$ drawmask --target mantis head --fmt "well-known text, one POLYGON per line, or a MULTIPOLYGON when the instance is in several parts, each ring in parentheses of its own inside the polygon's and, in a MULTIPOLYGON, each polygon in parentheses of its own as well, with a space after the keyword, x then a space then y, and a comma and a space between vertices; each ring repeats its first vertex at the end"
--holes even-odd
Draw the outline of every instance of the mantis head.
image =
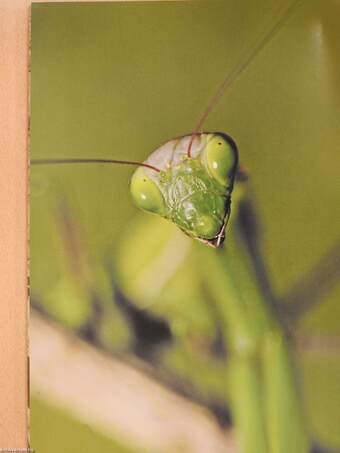
POLYGON ((143 210, 162 216, 179 226, 185 233, 194 238, 214 247, 218 247, 223 243, 225 231, 231 208, 231 196, 238 164, 238 153, 236 145, 230 137, 223 133, 200 133, 193 140, 191 136, 185 136, 168 142, 153 153, 145 163, 158 167, 158 172, 146 167, 139 167, 132 176, 130 189, 132 197, 136 205, 143 210), (192 150, 188 156, 189 145, 192 150))

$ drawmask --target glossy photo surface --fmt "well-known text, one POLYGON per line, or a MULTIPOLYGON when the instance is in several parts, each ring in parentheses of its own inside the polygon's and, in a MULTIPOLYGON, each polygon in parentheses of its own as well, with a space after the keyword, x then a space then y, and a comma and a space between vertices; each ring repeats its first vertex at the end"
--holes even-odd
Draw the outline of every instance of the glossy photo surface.
MULTIPOLYGON (((218 100, 193 144, 193 160, 181 160, 204 110, 225 77, 277 20, 289 1, 170 1, 166 2, 42 3, 32 5, 30 159, 114 159, 144 162, 166 169, 161 176, 151 169, 114 165, 32 165, 30 171, 30 247, 32 376, 31 438, 36 453, 111 452, 185 453, 218 452, 221 444, 232 452, 243 451, 234 449, 233 415, 244 424, 243 415, 230 408, 249 404, 244 391, 248 371, 233 366, 234 350, 256 347, 264 329, 276 332, 275 317, 287 328, 309 443, 340 450, 340 346, 340 289, 338 268, 340 251, 340 126, 340 4, 316 0, 299 2, 273 37, 218 100), (258 301, 270 293, 282 310, 271 317, 258 301), (270 288, 253 274, 252 263, 258 263, 258 249, 270 288), (241 202, 245 196, 257 221, 250 222, 241 202), (245 301, 247 320, 239 314, 235 296, 245 301), (238 159, 233 148, 220 131, 237 143, 238 159), (225 146, 227 155, 217 155, 218 142, 225 146), (236 174, 239 167, 248 180, 236 174)), ((271 347, 281 348, 275 334, 269 342, 271 347)), ((264 373, 275 386, 270 371, 264 366, 264 373)))

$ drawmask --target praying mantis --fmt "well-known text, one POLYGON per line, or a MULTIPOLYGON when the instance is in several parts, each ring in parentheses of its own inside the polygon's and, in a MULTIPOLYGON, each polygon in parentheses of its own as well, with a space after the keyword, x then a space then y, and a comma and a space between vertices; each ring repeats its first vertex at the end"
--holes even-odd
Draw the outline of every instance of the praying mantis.
MULTIPOLYGON (((131 180, 131 193, 136 205, 142 209, 166 218, 176 224, 189 236, 215 248, 221 248, 226 236, 226 253, 228 253, 228 222, 237 212, 237 202, 233 201, 234 191, 244 183, 244 172, 239 168, 237 147, 233 139, 224 132, 202 132, 203 123, 221 95, 238 77, 280 28, 296 6, 295 2, 281 14, 279 21, 272 26, 225 79, 194 130, 185 136, 170 140, 160 147, 144 162, 91 159, 68 159, 32 160, 33 165, 73 163, 118 163, 139 166, 131 180)), ((235 417, 236 428, 240 438, 240 451, 245 453, 266 452, 307 452, 309 442, 306 434, 298 396, 295 387, 292 368, 284 330, 260 295, 257 300, 248 301, 236 294, 244 285, 244 281, 228 267, 224 251, 201 250, 215 275, 219 275, 220 286, 211 288, 219 299, 226 293, 225 282, 231 280, 230 284, 236 291, 225 303, 225 319, 232 332, 230 342, 234 344, 233 361, 231 372, 235 398, 232 407, 235 417), (268 392, 265 409, 259 399, 262 392, 268 392), (265 379, 264 385, 257 368, 263 364, 265 379), (251 327, 252 320, 247 319, 251 312, 255 320, 261 318, 261 322, 254 322, 256 329, 251 327), (240 300, 244 301, 243 309, 240 300), (280 396, 285 396, 282 402, 280 396)), ((232 257, 237 261, 237 254, 232 257)))
POLYGON ((217 102, 224 92, 238 77, 247 67, 253 59, 279 30, 299 2, 295 1, 279 14, 279 19, 255 44, 225 78, 212 98, 193 132, 187 136, 171 140, 151 154, 147 161, 143 162, 103 159, 35 159, 30 162, 34 165, 41 165, 97 163, 135 165, 140 167, 135 173, 132 178, 130 187, 132 196, 137 206, 145 210, 156 213, 179 225, 181 229, 191 236, 213 247, 219 247, 224 241, 225 231, 230 213, 231 195, 238 168, 238 152, 236 144, 232 138, 224 132, 212 133, 202 133, 201 128, 217 102))

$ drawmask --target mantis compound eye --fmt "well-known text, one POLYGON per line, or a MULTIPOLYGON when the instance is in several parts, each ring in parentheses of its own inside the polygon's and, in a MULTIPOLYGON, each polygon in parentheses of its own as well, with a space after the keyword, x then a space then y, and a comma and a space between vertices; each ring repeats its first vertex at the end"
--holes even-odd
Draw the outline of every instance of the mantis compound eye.
POLYGON ((136 206, 146 211, 161 215, 164 215, 166 210, 165 206, 165 202, 161 191, 157 185, 148 175, 144 168, 140 167, 134 173, 131 180, 130 191, 136 206))
POLYGON ((238 158, 238 154, 236 145, 230 137, 225 134, 217 133, 211 136, 203 152, 203 161, 210 175, 224 187, 232 187, 234 178, 237 168, 238 158))

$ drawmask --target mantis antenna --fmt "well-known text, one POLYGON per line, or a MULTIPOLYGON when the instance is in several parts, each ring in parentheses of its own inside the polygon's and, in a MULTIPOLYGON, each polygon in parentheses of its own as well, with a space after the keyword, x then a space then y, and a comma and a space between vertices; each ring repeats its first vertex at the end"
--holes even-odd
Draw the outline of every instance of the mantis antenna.
POLYGON ((160 173, 160 169, 152 165, 136 161, 119 160, 105 159, 91 159, 83 158, 85 159, 79 158, 71 158, 69 159, 35 159, 31 160, 31 165, 48 165, 71 164, 79 164, 77 163, 84 164, 92 163, 107 164, 118 164, 140 166, 145 167, 153 170, 160 173))
MULTIPOLYGON (((255 44, 233 68, 227 75, 209 102, 207 107, 204 111, 196 127, 192 133, 187 152, 187 156, 191 158, 191 149, 195 136, 199 134, 204 123, 224 93, 252 62, 253 60, 278 32, 290 16, 293 10, 302 0, 296 0, 280 13, 279 18, 260 38, 255 44)), ((95 163, 104 164, 118 164, 140 166, 145 167, 160 173, 160 169, 152 165, 135 161, 103 159, 83 159, 71 158, 69 159, 35 159, 31 160, 31 165, 77 164, 95 163)))
POLYGON ((227 75, 210 100, 207 107, 200 118, 198 123, 191 135, 191 139, 188 146, 187 155, 190 159, 191 155, 191 149, 195 136, 199 134, 205 121, 216 105, 224 93, 238 78, 254 59, 278 32, 288 19, 295 8, 302 0, 296 0, 285 9, 280 11, 279 18, 258 40, 253 47, 251 47, 241 60, 237 63, 227 75))

